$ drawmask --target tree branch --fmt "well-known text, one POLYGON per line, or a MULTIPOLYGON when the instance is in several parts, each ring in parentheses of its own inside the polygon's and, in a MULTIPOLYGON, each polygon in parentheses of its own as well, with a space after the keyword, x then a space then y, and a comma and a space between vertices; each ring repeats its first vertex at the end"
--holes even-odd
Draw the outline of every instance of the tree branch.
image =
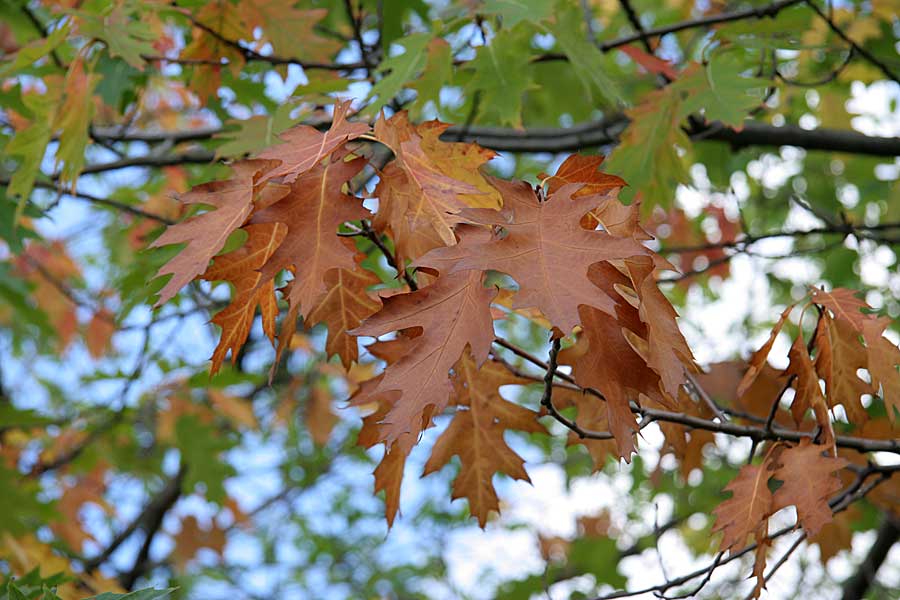
MULTIPOLYGON (((592 600, 609 600, 653 593, 658 596, 668 590, 702 576, 710 577, 710 571, 729 563, 755 550, 759 544, 753 543, 737 552, 730 553, 727 559, 722 560, 718 557, 708 566, 660 584, 632 591, 618 591, 605 595, 596 597, 592 600)), ((888 479, 890 475, 871 470, 871 467, 859 474, 855 482, 828 502, 833 514, 841 513, 852 503, 864 497, 876 487, 888 479), (870 483, 863 485, 868 477, 877 473, 879 475, 870 483)), ((769 541, 773 541, 795 530, 796 525, 791 525, 782 528, 768 536, 769 541)))
POLYGON ((805 4, 811 8, 829 27, 838 36, 850 46, 852 50, 851 55, 855 53, 863 57, 871 64, 877 68, 889 79, 900 84, 900 78, 883 62, 853 40, 826 14, 811 0, 804 0, 805 4))
POLYGON ((894 516, 886 514, 884 520, 879 528, 876 539, 865 558, 853 576, 846 580, 843 586, 842 600, 860 600, 864 597, 870 586, 875 580, 878 570, 885 560, 890 550, 900 536, 900 526, 894 516))
POLYGON ((183 482, 187 467, 183 462, 176 476, 172 478, 149 506, 145 518, 142 522, 142 526, 145 532, 145 538, 131 569, 120 576, 120 582, 126 590, 131 590, 137 580, 146 570, 150 550, 153 540, 161 527, 166 514, 174 505, 181 495, 183 482))
POLYGON ((605 52, 631 43, 682 31, 690 29, 712 26, 718 24, 756 18, 774 17, 782 10, 806 0, 782 0, 766 6, 758 7, 683 21, 670 25, 653 28, 627 36, 599 44, 600 49, 605 52))
MULTIPOLYGON (((824 128, 808 130, 790 124, 778 127, 754 121, 747 121, 739 132, 718 123, 713 123, 695 128, 689 132, 692 138, 724 142, 736 149, 753 146, 794 146, 806 149, 891 157, 900 155, 900 138, 891 138, 870 136, 851 130, 840 130, 824 128)), ((617 115, 603 120, 582 124, 567 128, 534 128, 519 130, 495 127, 470 127, 465 131, 458 127, 450 127, 441 137, 446 141, 476 142, 483 146, 496 150, 518 152, 563 152, 616 144, 619 136, 630 121, 623 115, 617 115)))
MULTIPOLYGON (((805 438, 811 438, 813 433, 785 429, 777 427, 767 428, 763 426, 743 425, 729 421, 718 422, 687 414, 642 407, 632 403, 630 411, 642 417, 642 424, 659 421, 678 424, 693 428, 726 434, 736 437, 746 437, 756 441, 781 441, 798 442, 805 438)), ((864 452, 874 452, 879 451, 900 454, 900 440, 880 440, 841 435, 836 435, 836 446, 864 452)), ((550 365, 501 338, 495 338, 494 343, 511 351, 546 372, 550 370, 550 365)), ((553 375, 581 391, 605 401, 603 394, 595 389, 581 386, 571 376, 554 369, 553 375)), ((577 430, 573 429, 580 437, 590 439, 609 439, 609 432, 597 432, 583 429, 579 426, 577 430)), ((892 473, 900 470, 900 466, 886 466, 881 468, 885 472, 892 473)), ((562 424, 567 426, 567 418, 562 424)))
POLYGON ((90 573, 106 562, 119 547, 138 529, 154 522, 157 514, 166 512, 171 505, 180 493, 181 484, 186 470, 183 468, 178 471, 151 500, 137 516, 123 529, 119 532, 102 552, 84 564, 85 571, 90 573))

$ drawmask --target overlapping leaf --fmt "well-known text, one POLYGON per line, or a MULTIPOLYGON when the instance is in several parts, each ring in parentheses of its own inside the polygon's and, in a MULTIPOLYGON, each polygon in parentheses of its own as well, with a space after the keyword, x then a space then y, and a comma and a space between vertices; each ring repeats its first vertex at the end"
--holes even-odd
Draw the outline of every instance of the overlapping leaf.
POLYGON ((187 243, 186 247, 160 269, 158 275, 173 274, 161 291, 157 305, 167 302, 184 286, 206 270, 210 261, 224 246, 229 236, 242 226, 253 210, 255 197, 260 190, 260 178, 264 175, 271 177, 271 170, 278 166, 278 161, 258 160, 240 161, 234 165, 234 175, 232 179, 204 184, 181 196, 180 200, 187 205, 209 205, 216 209, 193 217, 183 222, 171 226, 152 243, 151 248, 172 244, 187 243))
POLYGON ((468 220, 482 225, 502 227, 504 231, 487 238, 478 232, 473 232, 457 246, 437 249, 417 260, 415 264, 435 268, 447 274, 473 269, 502 271, 513 277, 520 287, 513 304, 514 308, 538 307, 555 327, 567 334, 579 323, 578 305, 592 306, 614 315, 614 299, 597 288, 588 277, 588 269, 594 263, 652 254, 649 250, 630 237, 616 237, 605 232, 585 230, 580 224, 582 217, 601 203, 595 196, 573 197, 580 186, 574 185, 563 187, 542 203, 529 184, 491 180, 503 196, 504 206, 502 211, 473 210, 463 213, 468 220))
POLYGON ((381 438, 388 443, 396 441, 401 435, 411 432, 415 434, 427 426, 432 416, 447 406, 450 393, 449 373, 465 350, 469 348, 477 366, 484 362, 493 340, 493 327, 489 304, 497 291, 483 287, 483 275, 475 270, 441 277, 433 284, 418 291, 386 298, 384 308, 350 333, 354 335, 377 336, 409 328, 422 328, 422 333, 407 354, 394 364, 390 365, 373 393, 400 391, 402 396, 388 411, 382 423, 381 438))
POLYGON ((201 276, 208 281, 226 281, 234 287, 231 303, 211 319, 222 329, 219 341, 212 357, 211 374, 218 371, 228 351, 231 351, 233 361, 237 360, 238 352, 247 339, 258 305, 262 315, 263 330, 270 339, 274 339, 277 308, 273 281, 267 281, 260 287, 261 273, 257 270, 266 263, 285 238, 287 228, 278 222, 245 226, 244 230, 248 237, 245 243, 235 250, 216 258, 214 262, 201 276))
POLYGON ((268 173, 270 177, 283 177, 287 183, 292 183, 302 174, 312 168, 346 142, 369 132, 369 126, 364 123, 346 121, 352 105, 350 101, 335 103, 332 126, 324 133, 308 125, 299 125, 285 132, 279 136, 284 143, 272 147, 260 153, 258 158, 282 161, 268 173))
POLYGON ((470 354, 464 354, 456 364, 453 377, 454 401, 458 408, 450 424, 435 443, 424 469, 426 475, 449 463, 453 455, 460 456, 461 468, 454 481, 452 498, 464 497, 468 499, 470 511, 484 528, 490 511, 499 511, 499 501, 492 482, 493 475, 499 471, 515 479, 530 481, 524 467, 524 460, 508 446, 504 438, 504 432, 510 429, 528 432, 544 432, 544 428, 537 421, 538 414, 500 396, 499 389, 503 385, 531 383, 513 375, 505 366, 493 361, 488 361, 478 368, 470 354))

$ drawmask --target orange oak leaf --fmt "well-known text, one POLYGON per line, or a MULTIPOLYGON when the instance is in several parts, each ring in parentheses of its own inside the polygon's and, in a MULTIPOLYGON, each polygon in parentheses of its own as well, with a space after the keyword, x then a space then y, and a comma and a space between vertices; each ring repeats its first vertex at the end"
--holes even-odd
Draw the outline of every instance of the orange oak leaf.
POLYGON ((330 129, 324 133, 308 125, 299 125, 283 133, 278 137, 286 143, 273 146, 260 153, 257 158, 277 160, 281 162, 269 173, 269 177, 283 177, 287 183, 292 183, 301 175, 312 168, 347 141, 357 138, 371 130, 366 123, 351 123, 346 120, 352 101, 335 102, 333 119, 330 129))
POLYGON ((180 197, 181 202, 188 205, 197 204, 214 206, 215 210, 200 214, 180 223, 171 226, 149 246, 158 247, 173 244, 188 243, 185 247, 159 270, 158 275, 174 275, 161 290, 157 306, 169 301, 181 288, 206 270, 210 261, 224 246, 229 236, 243 224, 253 209, 254 198, 259 190, 260 177, 264 174, 270 175, 271 169, 278 165, 278 161, 246 160, 233 164, 234 175, 232 179, 201 184, 180 197))
POLYGON ((766 525, 761 525, 755 533, 755 539, 757 546, 754 553, 754 565, 751 576, 756 578, 756 582, 754 587, 749 596, 750 600, 758 598, 766 587, 765 569, 767 560, 767 554, 772 545, 772 540, 767 534, 766 525))
POLYGON ((113 507, 106 500, 104 496, 107 488, 105 478, 109 465, 101 462, 91 471, 79 477, 70 485, 64 487, 56 506, 61 518, 57 521, 51 524, 51 529, 67 543, 73 550, 80 551, 85 541, 94 539, 82 522, 80 512, 83 505, 89 503, 97 505, 108 515, 114 512, 113 507))
POLYGON ((201 548, 208 548, 220 555, 223 553, 226 542, 226 532, 213 522, 209 529, 201 527, 196 517, 188 516, 181 520, 181 530, 175 537, 175 545, 172 552, 172 557, 176 565, 183 570, 201 548))
POLYGON ((795 390, 795 395, 791 405, 791 412, 795 423, 799 425, 803 420, 807 410, 812 409, 817 423, 822 430, 823 438, 827 446, 832 447, 834 443, 834 433, 827 404, 819 383, 819 378, 816 372, 801 331, 792 345, 789 354, 790 363, 784 374, 793 377, 793 383, 795 390))
POLYGON ((774 510, 792 505, 796 506, 799 523, 810 537, 814 537, 824 525, 832 521, 832 510, 828 503, 829 499, 842 488, 840 479, 833 474, 848 464, 844 458, 828 457, 823 455, 824 446, 813 444, 805 437, 799 445, 786 449, 780 454, 774 476, 784 483, 775 493, 773 499, 774 510))
POLYGON ((92 317, 87 326, 85 333, 85 341, 88 351, 92 358, 97 359, 101 358, 108 350, 113 334, 116 330, 115 323, 115 318, 113 314, 109 309, 101 308, 92 317))
POLYGON ((65 243, 60 240, 54 240, 46 243, 30 243, 15 262, 17 272, 35 286, 32 296, 41 310, 46 314, 57 336, 57 348, 61 352, 67 348, 77 331, 77 322, 76 305, 68 292, 69 282, 79 277, 81 273, 78 264, 70 257, 65 243))
POLYGON ((345 368, 350 368, 350 364, 358 360, 358 346, 356 338, 347 333, 381 308, 380 300, 367 292, 367 288, 380 282, 379 278, 360 266, 352 270, 343 268, 331 269, 325 273, 326 293, 310 313, 308 319, 311 324, 325 323, 328 329, 326 351, 329 356, 337 354, 345 368))
MULTIPOLYGON (((409 123, 406 113, 401 112, 386 120, 382 118, 375 123, 375 136, 395 153, 395 159, 385 170, 386 185, 379 186, 379 215, 375 226, 383 229, 389 226, 397 238, 408 237, 440 240, 440 245, 456 245, 453 226, 460 221, 459 212, 468 207, 499 208, 500 194, 487 181, 480 171, 480 167, 493 156, 492 152, 471 144, 441 142, 438 137, 448 126, 437 121, 414 126, 409 123)), ((421 245, 421 241, 398 242, 398 246, 421 245)), ((401 256, 414 257, 419 255, 400 252, 401 256)))
POLYGON ((588 306, 579 308, 583 330, 576 345, 560 353, 560 362, 573 365, 573 374, 580 385, 600 390, 606 399, 605 412, 591 406, 602 401, 592 396, 586 396, 578 401, 579 421, 596 428, 604 418, 609 431, 614 435, 619 456, 628 460, 635 449, 633 438, 638 425, 630 408, 630 401, 639 401, 642 397, 658 405, 671 408, 675 406, 675 399, 664 394, 659 373, 648 365, 649 350, 645 350, 643 356, 636 348, 636 341, 646 346, 650 335, 648 325, 642 321, 639 311, 622 292, 631 284, 632 280, 610 264, 605 262, 592 265, 588 273, 590 280, 616 302, 613 315, 588 306))
POLYGON ((447 142, 439 138, 451 125, 434 120, 419 124, 416 131, 420 137, 419 146, 434 168, 444 175, 452 179, 472 186, 479 191, 472 193, 461 193, 460 198, 466 206, 477 208, 492 208, 499 209, 502 205, 502 199, 498 190, 491 185, 482 172, 483 166, 498 154, 494 151, 473 143, 447 142))
POLYGON ((748 362, 749 366, 740 383, 737 390, 738 396, 742 396, 751 386, 763 367, 778 335, 786 322, 795 305, 793 303, 784 310, 773 328, 767 341, 755 352, 751 356, 748 362))
POLYGON ((480 526, 485 527, 490 511, 499 512, 499 501, 491 479, 495 473, 502 472, 517 480, 531 481, 524 468, 524 460, 509 447, 504 439, 504 431, 511 429, 529 432, 545 432, 544 427, 537 422, 538 413, 504 399, 499 392, 500 386, 513 384, 526 385, 532 381, 514 376, 502 363, 487 361, 479 369, 470 354, 465 353, 454 367, 454 402, 458 407, 450 424, 434 444, 430 458, 425 465, 423 475, 434 472, 450 462, 454 454, 460 457, 461 467, 453 483, 452 498, 467 497, 471 514, 477 518, 480 526))
MULTIPOLYGON (((614 436, 619 456, 630 462, 630 455, 637 450, 634 445, 634 434, 637 430, 637 424, 629 405, 630 398, 638 396, 634 386, 645 385, 637 379, 647 371, 646 364, 632 348, 623 334, 621 325, 608 315, 591 307, 582 307, 581 314, 585 336, 588 341, 587 351, 575 361, 573 371, 578 382, 582 385, 600 390, 606 400, 606 418, 609 430, 614 436)), ((590 398, 590 402, 600 402, 598 398, 590 398)))
POLYGON ((384 308, 350 333, 354 335, 376 336, 409 328, 422 328, 422 334, 415 339, 411 350, 395 363, 388 366, 374 393, 400 391, 402 396, 390 409, 384 418, 380 435, 385 442, 392 443, 405 433, 422 431, 434 415, 447 405, 450 392, 449 372, 468 346, 479 366, 486 358, 494 337, 490 303, 497 291, 483 287, 482 273, 468 272, 440 277, 435 283, 412 293, 393 296, 385 300, 384 308))
POLYGON ((844 320, 850 324, 858 331, 862 331, 863 323, 872 318, 869 314, 861 312, 861 310, 870 308, 866 302, 856 297, 857 291, 844 288, 837 288, 829 292, 818 288, 813 288, 811 298, 813 302, 831 311, 837 319, 844 320))
MULTIPOLYGON (((741 396, 737 396, 737 387, 747 370, 747 363, 739 360, 712 364, 707 367, 708 372, 695 375, 702 388, 714 399, 725 406, 732 406, 742 411, 760 418, 766 419, 774 402, 783 390, 786 378, 782 372, 764 363, 753 383, 741 396)), ((787 427, 792 425, 783 412, 777 412, 774 423, 787 427)))
MULTIPOLYGON (((677 313, 671 304, 659 289, 653 277, 655 266, 649 257, 637 257, 625 261, 633 288, 640 300, 639 311, 640 318, 647 328, 646 338, 648 350, 645 358, 648 366, 659 375, 662 389, 672 398, 677 398, 679 389, 685 380, 685 365, 694 368, 693 355, 684 338, 676 322, 677 313)), ((624 289, 618 286, 620 293, 624 289)))
POLYGON ((750 535, 754 535, 763 525, 773 510, 773 496, 768 486, 768 481, 772 475, 770 462, 767 460, 758 465, 746 465, 741 468, 737 477, 725 487, 725 491, 732 491, 732 496, 721 503, 713 511, 716 517, 713 532, 722 531, 723 535, 720 547, 722 551, 728 550, 733 553, 741 549, 750 535))
MULTIPOLYGON (((393 523, 400 508, 400 492, 407 458, 418 439, 418 432, 401 434, 394 443, 384 443, 385 451, 379 464, 374 471, 375 492, 385 491, 385 516, 390 528, 393 523)), ((358 390, 352 395, 350 404, 357 406, 375 405, 375 410, 363 419, 363 424, 358 434, 357 445, 370 448, 381 443, 381 423, 401 396, 399 391, 375 392, 384 376, 383 374, 371 379, 360 383, 358 390)), ((367 350, 390 365, 395 363, 408 353, 414 343, 414 339, 400 333, 395 339, 369 344, 367 350)))
POLYGON ((626 45, 619 48, 619 50, 628 56, 647 71, 654 74, 663 75, 669 79, 674 80, 678 77, 678 72, 674 66, 668 61, 662 59, 641 49, 634 45, 626 45))
POLYGON ((640 207, 637 201, 628 206, 618 200, 618 191, 627 184, 617 176, 598 171, 604 156, 586 156, 574 154, 566 159, 552 177, 542 172, 539 177, 546 185, 547 192, 551 195, 567 184, 582 184, 581 188, 572 197, 597 196, 603 198, 599 206, 582 217, 581 224, 584 229, 596 229, 598 224, 611 234, 622 237, 632 237, 638 240, 648 240, 653 238, 640 225, 640 207))
POLYGON ((338 421, 338 417, 333 412, 331 408, 331 394, 327 386, 319 385, 314 385, 309 393, 305 413, 305 421, 307 428, 314 443, 319 446, 325 445, 328 441, 335 425, 338 421))
POLYGON ((890 323, 890 318, 885 317, 877 319, 868 319, 863 322, 862 331, 868 352, 868 368, 874 384, 881 386, 882 394, 888 415, 892 423, 896 426, 898 415, 900 411, 900 373, 897 369, 900 364, 900 349, 886 338, 882 334, 890 323))
POLYGON ((714 443, 715 439, 713 433, 705 430, 694 429, 689 431, 677 424, 667 423, 660 423, 659 425, 664 434, 667 446, 678 460, 679 470, 683 478, 687 480, 692 471, 703 467, 703 448, 714 443))
MULTIPOLYGON (((699 218, 689 218, 682 209, 675 207, 664 214, 655 228, 657 235, 664 238, 661 252, 666 253, 667 248, 677 248, 677 258, 680 269, 684 272, 692 272, 706 276, 728 277, 730 270, 730 255, 721 244, 735 241, 740 231, 739 224, 729 219, 724 209, 714 205, 704 207, 699 218), (717 226, 714 238, 711 231, 706 228, 713 223, 717 226)), ((691 287, 689 280, 682 280, 677 283, 685 288, 691 287)))
MULTIPOLYGON (((597 431, 610 431, 607 403, 591 394, 577 390, 564 388, 554 389, 552 401, 555 407, 560 410, 572 407, 576 407, 578 424, 586 429, 597 431)), ((606 465, 610 457, 620 457, 615 439, 597 439, 581 438, 574 432, 570 432, 567 441, 567 446, 581 445, 585 447, 590 455, 595 469, 599 471, 606 465)), ((575 346, 562 350, 560 354, 560 364, 569 364, 565 361, 573 361, 572 355, 565 356, 566 352, 572 350, 575 346)), ((582 344, 585 352, 587 344, 586 340, 579 339, 576 345, 582 344)), ((632 434, 632 445, 634 442, 632 434)))
POLYGON ((329 14, 326 8, 300 9, 295 7, 296 3, 291 0, 256 0, 252 2, 240 2, 234 6, 242 14, 247 32, 252 32, 257 28, 261 29, 263 39, 271 43, 275 53, 282 56, 303 56, 309 60, 325 60, 335 54, 341 47, 340 42, 333 38, 319 33, 317 26, 329 14))
MULTIPOLYGON (((228 66, 235 75, 239 74, 245 63, 245 55, 237 48, 225 42, 225 40, 247 39, 248 32, 236 5, 226 0, 212 0, 203 5, 195 14, 196 22, 204 27, 194 27, 192 31, 192 41, 181 51, 181 57, 190 60, 219 62, 222 58, 227 59, 228 66)), ((221 68, 218 64, 210 65, 198 64, 194 73, 192 90, 198 95, 201 102, 206 102, 207 98, 214 95, 218 90, 221 78, 221 68)))
POLYGON ((240 349, 248 337, 258 305, 262 315, 263 329, 270 339, 274 339, 276 318, 278 311, 273 282, 268 280, 262 287, 258 287, 261 277, 259 270, 273 254, 285 238, 288 229, 280 223, 263 224, 249 225, 243 229, 248 236, 244 245, 228 253, 215 258, 213 263, 201 277, 210 281, 226 281, 234 287, 232 300, 228 306, 213 317, 212 322, 221 328, 221 336, 212 356, 211 374, 218 371, 229 350, 232 356, 232 361, 236 361, 240 349))
POLYGON ((850 504, 847 509, 834 515, 833 520, 821 527, 816 535, 809 538, 810 543, 814 543, 819 546, 820 554, 820 559, 823 565, 840 552, 851 547, 853 532, 852 525, 862 517, 861 511, 857 504, 850 504))
POLYGON ((599 168, 603 162, 605 157, 600 155, 589 155, 572 154, 559 167, 554 175, 540 174, 539 178, 546 183, 548 193, 552 194, 568 184, 584 184, 573 196, 578 197, 608 194, 625 186, 626 182, 617 176, 601 172, 599 168))
POLYGON ((817 355, 815 361, 815 367, 818 375, 825 381, 826 399, 830 408, 842 404, 851 423, 860 424, 868 420, 870 416, 860 400, 862 395, 875 393, 874 387, 857 375, 858 370, 868 368, 866 350, 860 342, 860 336, 847 321, 833 318, 826 313, 821 316, 817 329, 816 338, 817 355))
POLYGON ((374 228, 380 232, 389 233, 394 242, 397 264, 405 265, 407 260, 418 258, 430 250, 444 246, 444 242, 432 225, 426 212, 414 210, 419 196, 419 190, 410 181, 401 168, 393 163, 389 163, 379 174, 380 178, 374 194, 379 198, 379 209, 373 221, 374 228))
POLYGON ((579 186, 566 186, 541 203, 533 188, 525 182, 511 183, 492 179, 493 184, 502 192, 504 203, 502 211, 471 209, 462 214, 476 224, 503 227, 489 238, 480 235, 474 241, 462 243, 458 246, 433 250, 414 263, 419 266, 431 267, 448 274, 472 269, 501 271, 513 277, 519 286, 512 308, 538 307, 552 324, 567 335, 579 322, 578 305, 592 306, 614 315, 615 300, 591 283, 587 270, 594 263, 643 255, 651 255, 651 251, 632 238, 615 237, 605 232, 585 230, 580 224, 581 218, 598 204, 597 197, 572 198, 579 186))
POLYGON ((328 270, 334 268, 354 269, 355 265, 355 250, 338 235, 338 229, 342 223, 364 218, 371 214, 361 205, 361 200, 342 191, 342 186, 362 169, 366 161, 362 157, 347 161, 343 160, 346 151, 335 152, 328 164, 316 164, 296 179, 287 195, 273 204, 254 213, 251 223, 283 223, 288 229, 284 240, 260 269, 262 283, 270 281, 283 270, 291 268, 294 275, 287 298, 291 308, 299 307, 304 318, 310 313, 321 296, 327 291, 325 275, 328 270))

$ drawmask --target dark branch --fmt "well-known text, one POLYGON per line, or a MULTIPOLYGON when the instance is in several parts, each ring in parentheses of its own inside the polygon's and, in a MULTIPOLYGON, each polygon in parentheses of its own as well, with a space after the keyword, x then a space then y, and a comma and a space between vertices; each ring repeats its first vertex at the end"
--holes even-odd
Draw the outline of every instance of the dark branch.
POLYGON ((120 576, 120 582, 125 589, 131 590, 139 577, 145 573, 148 565, 149 554, 154 538, 161 528, 165 515, 174 505, 181 495, 183 482, 187 469, 186 465, 182 464, 176 476, 171 479, 151 504, 145 519, 142 523, 142 527, 145 533, 145 538, 131 569, 120 576))
POLYGON ((850 46, 854 53, 863 57, 871 64, 877 68, 889 79, 900 84, 900 78, 883 62, 853 40, 824 12, 811 0, 803 0, 819 17, 825 21, 831 30, 850 46))
POLYGON ((876 539, 865 558, 858 568, 855 574, 844 582, 842 600, 859 600, 863 598, 871 585, 875 580, 878 570, 885 560, 890 550, 900 536, 900 527, 896 518, 887 513, 879 529, 876 539))
MULTIPOLYGON (((891 138, 870 136, 851 130, 839 130, 823 128, 808 130, 792 125, 777 127, 753 121, 747 121, 739 132, 718 123, 713 123, 693 129, 689 132, 692 138, 724 142, 736 149, 754 146, 794 146, 810 150, 819 150, 891 157, 900 155, 900 138, 891 138)), ((628 119, 621 115, 600 121, 578 125, 568 128, 537 128, 518 130, 494 127, 470 127, 466 132, 456 127, 449 128, 441 137, 447 141, 459 141, 476 142, 483 146, 496 150, 519 152, 556 152, 575 151, 591 147, 615 145, 618 141, 618 137, 628 124, 628 119)))
POLYGON ((171 506, 179 494, 184 474, 184 469, 180 469, 176 475, 169 479, 163 488, 148 503, 138 516, 116 535, 106 548, 99 554, 85 563, 84 568, 86 572, 91 572, 106 562, 119 547, 138 529, 154 522, 157 514, 164 513, 168 510, 167 506, 171 506))
MULTIPOLYGON (((632 403, 630 411, 642 417, 641 426, 657 421, 679 424, 696 429, 706 430, 738 437, 746 437, 756 441, 783 441, 798 442, 805 438, 812 438, 812 433, 773 427, 768 429, 763 426, 744 425, 731 422, 718 422, 691 415, 657 409, 645 408, 632 403)), ((874 452, 879 451, 900 454, 900 440, 880 440, 841 435, 836 435, 836 446, 852 449, 861 452, 874 452)), ((546 372, 550 371, 550 366, 545 362, 501 338, 495 338, 494 343, 511 351, 546 372)), ((593 388, 579 386, 571 375, 554 370, 554 375, 579 390, 605 401, 603 394, 593 388)), ((573 429, 580 437, 590 439, 609 439, 609 433, 586 430, 579 426, 578 430, 573 429)), ((900 472, 900 466, 884 466, 877 469, 886 473, 900 472)), ((568 426, 567 420, 559 422, 568 426)), ((538 381, 545 381, 542 376, 538 381)))

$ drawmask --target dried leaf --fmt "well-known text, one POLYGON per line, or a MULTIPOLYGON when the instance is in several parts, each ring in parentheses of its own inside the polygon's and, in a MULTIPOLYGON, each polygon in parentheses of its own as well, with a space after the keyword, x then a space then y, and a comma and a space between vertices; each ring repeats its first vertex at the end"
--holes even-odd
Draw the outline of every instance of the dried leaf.
POLYGON ((844 288, 837 288, 829 292, 814 287, 811 296, 813 302, 833 312, 836 319, 843 320, 852 325, 857 331, 862 332, 863 324, 872 317, 868 314, 860 311, 869 308, 865 301, 856 297, 857 291, 844 288))
POLYGON ((227 352, 231 350, 232 362, 236 362, 240 350, 249 335, 256 311, 256 306, 260 307, 264 331, 270 339, 274 339, 275 320, 278 311, 273 282, 269 281, 259 288, 261 276, 259 270, 270 258, 285 238, 288 229, 280 223, 248 225, 244 229, 248 236, 246 242, 240 247, 215 259, 213 263, 201 277, 210 281, 226 281, 234 287, 232 300, 226 308, 214 315, 211 322, 221 327, 221 336, 212 356, 210 371, 213 375, 219 370, 227 352))
POLYGON ((213 522, 209 529, 201 528, 196 517, 189 515, 181 520, 181 530, 175 537, 175 544, 171 556, 178 568, 183 571, 188 562, 190 562, 201 548, 209 548, 221 556, 226 543, 226 533, 213 522))
POLYGON ((868 319, 862 323, 862 331, 868 352, 868 369, 874 384, 881 386, 882 393, 889 419, 896 427, 898 415, 900 411, 900 372, 896 369, 900 363, 900 349, 882 335, 884 331, 890 323, 890 319, 886 318, 868 319))
POLYGON ((310 324, 325 323, 328 328, 326 351, 329 356, 337 354, 345 368, 349 368, 358 358, 358 344, 355 336, 350 335, 349 331, 359 326, 362 321, 377 312, 381 307, 381 302, 367 292, 367 288, 380 282, 377 276, 360 266, 351 270, 340 268, 327 271, 324 278, 327 290, 317 305, 309 314, 308 319, 310 324))
POLYGON ((861 343, 859 335, 847 321, 833 318, 827 314, 823 314, 818 326, 816 337, 817 354, 815 360, 815 367, 818 374, 825 382, 826 398, 830 408, 840 404, 844 406, 850 422, 860 424, 868 420, 869 416, 861 401, 862 395, 875 393, 874 386, 858 377, 858 370, 868 368, 866 350, 861 343))
POLYGON ((174 274, 161 290, 157 306, 167 302, 184 286, 207 269, 209 262, 224 246, 229 236, 243 224, 253 209, 253 203, 263 174, 271 176, 270 170, 277 166, 277 161, 248 160, 236 163, 233 167, 235 175, 232 179, 202 184, 179 198, 186 205, 200 204, 213 206, 216 210, 207 212, 171 226, 152 243, 151 248, 174 244, 187 243, 187 246, 161 268, 158 275, 174 274))
POLYGON ((269 178, 284 177, 285 182, 292 183, 301 175, 312 168, 346 142, 359 137, 369 131, 369 126, 364 123, 350 123, 346 119, 351 107, 351 101, 335 102, 333 119, 330 129, 324 133, 309 125, 299 125, 285 132, 278 137, 286 143, 274 146, 260 153, 257 158, 281 161, 269 174, 269 178))
POLYGON ((823 446, 810 443, 805 437, 799 445, 787 449, 780 454, 774 476, 784 483, 775 493, 773 499, 773 509, 777 510, 790 505, 796 506, 799 522, 810 537, 814 537, 824 525, 832 521, 832 510, 828 503, 829 499, 842 488, 841 481, 832 474, 847 465, 848 461, 842 458, 827 457, 823 455, 823 446))
POLYGON ((596 197, 572 198, 578 186, 566 186, 542 203, 527 183, 510 183, 499 180, 491 180, 504 197, 503 211, 469 209, 461 214, 471 221, 483 225, 502 227, 505 231, 487 238, 480 235, 455 247, 435 249, 416 261, 414 265, 431 267, 448 274, 473 269, 502 271, 513 277, 520 286, 512 308, 538 307, 552 324, 567 335, 579 322, 578 305, 592 306, 614 315, 615 301, 595 286, 588 277, 589 266, 599 262, 652 254, 649 250, 633 239, 616 237, 604 232, 584 230, 580 224, 581 218, 600 203, 596 197))
POLYGON ((97 359, 101 358, 108 350, 111 342, 112 336, 116 329, 114 316, 112 312, 105 308, 100 308, 93 316, 87 326, 85 334, 85 343, 92 358, 97 359))
POLYGON ((296 179, 287 195, 268 207, 258 211, 253 216, 251 223, 283 223, 287 229, 285 240, 274 252, 261 268, 262 282, 270 281, 283 270, 291 268, 294 275, 287 298, 291 308, 299 307, 301 314, 306 318, 326 290, 325 273, 334 268, 354 269, 355 265, 355 250, 337 235, 341 223, 369 217, 369 212, 363 208, 360 199, 342 192, 342 186, 363 168, 365 161, 361 158, 344 161, 344 151, 333 154, 327 165, 316 164, 296 179))
POLYGON ((537 421, 538 413, 506 400, 498 393, 502 385, 517 384, 524 385, 532 382, 515 376, 502 364, 490 360, 478 368, 473 358, 466 352, 454 367, 454 401, 458 407, 450 424, 435 443, 430 457, 425 465, 423 476, 434 472, 449 463, 453 455, 458 455, 462 464, 453 484, 452 499, 467 497, 471 514, 476 517, 483 529, 491 511, 500 512, 499 501, 492 482, 493 475, 499 471, 515 479, 530 481, 524 467, 524 460, 508 446, 503 436, 505 431, 509 429, 531 432, 545 432, 544 428, 537 421))
POLYGON ((447 405, 450 391, 449 372, 468 346, 478 366, 484 362, 493 340, 493 327, 489 304, 497 292, 483 287, 482 274, 477 271, 440 277, 434 284, 412 293, 387 298, 381 311, 368 319, 350 334, 375 336, 413 327, 422 328, 423 332, 414 342, 412 349, 397 362, 388 367, 374 393, 400 391, 402 396, 386 415, 380 435, 385 442, 392 443, 405 433, 416 434, 427 426, 432 416, 447 405))
POLYGON ((751 386, 763 367, 778 335, 786 322, 795 305, 792 304, 783 311, 779 319, 773 328, 768 339, 759 350, 753 353, 749 361, 749 367, 739 385, 737 391, 738 396, 742 396, 751 386))
POLYGON ((307 428, 314 443, 319 446, 325 445, 328 441, 335 425, 338 421, 338 417, 331 411, 331 394, 327 387, 320 385, 313 385, 308 398, 305 414, 305 421, 307 428))
POLYGON ((765 461, 758 465, 746 465, 741 468, 737 477, 725 487, 725 491, 732 491, 732 496, 723 502, 712 511, 717 516, 712 532, 723 531, 723 536, 720 547, 733 553, 741 549, 749 536, 754 535, 773 511, 773 496, 768 486, 768 480, 772 475, 769 462, 765 461))

